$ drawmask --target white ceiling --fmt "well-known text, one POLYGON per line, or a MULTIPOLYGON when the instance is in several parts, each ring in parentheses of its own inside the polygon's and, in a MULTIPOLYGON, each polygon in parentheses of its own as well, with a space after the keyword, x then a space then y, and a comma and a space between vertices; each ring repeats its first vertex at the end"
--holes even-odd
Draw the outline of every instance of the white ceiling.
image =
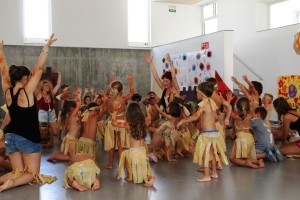
MULTIPOLYGON (((186 4, 191 5, 196 4, 207 1, 208 0, 151 0, 154 2, 162 2, 169 3, 182 4, 186 4)), ((264 2, 269 4, 279 2, 284 0, 257 0, 257 2, 264 2)))
POLYGON ((188 4, 190 5, 198 3, 204 0, 151 0, 154 2, 163 2, 168 3, 183 4, 188 4))

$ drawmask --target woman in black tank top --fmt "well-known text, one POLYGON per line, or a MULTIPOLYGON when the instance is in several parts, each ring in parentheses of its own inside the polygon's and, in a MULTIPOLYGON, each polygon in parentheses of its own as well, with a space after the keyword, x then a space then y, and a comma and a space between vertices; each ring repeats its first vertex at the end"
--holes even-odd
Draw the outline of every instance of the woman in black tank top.
MULTIPOLYGON (((272 132, 275 140, 284 142, 287 140, 290 130, 296 130, 299 134, 300 132, 300 111, 295 110, 297 109, 292 109, 288 103, 283 97, 279 97, 273 101, 274 108, 276 111, 278 115, 278 120, 282 121, 283 122, 283 126, 278 129, 274 130, 273 128, 272 132)), ((300 140, 297 140, 299 141, 289 143, 285 145, 280 148, 281 152, 285 155, 290 154, 300 154, 300 140)))
POLYGON ((161 80, 159 77, 155 67, 152 61, 152 57, 149 56, 151 55, 146 54, 145 56, 145 60, 149 65, 152 74, 154 79, 162 91, 163 91, 161 99, 161 104, 163 107, 164 112, 166 112, 166 108, 167 108, 169 103, 173 101, 175 96, 180 98, 180 90, 176 76, 175 68, 169 54, 167 54, 165 58, 169 62, 171 71, 167 71, 162 74, 161 80))
POLYGON ((34 179, 33 174, 39 174, 41 157, 40 138, 36 101, 33 93, 37 86, 43 73, 48 55, 49 48, 56 40, 53 33, 44 47, 36 63, 33 74, 30 78, 30 70, 26 67, 13 65, 9 68, 8 68, 3 51, 3 41, 0 41, 0 62, 2 78, 2 89, 5 94, 5 100, 9 111, 10 119, 11 119, 6 129, 6 139, 5 137, 6 150, 9 156, 12 166, 13 172, 18 170, 22 173, 16 178, 14 173, 6 174, 4 179, 2 176, 0 179, 0 192, 21 185, 31 183, 34 179))

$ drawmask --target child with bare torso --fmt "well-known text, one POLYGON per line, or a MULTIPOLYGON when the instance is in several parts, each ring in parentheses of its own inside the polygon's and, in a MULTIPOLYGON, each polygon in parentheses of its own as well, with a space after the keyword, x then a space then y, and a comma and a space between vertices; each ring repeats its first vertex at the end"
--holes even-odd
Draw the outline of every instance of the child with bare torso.
POLYGON ((80 108, 81 104, 81 89, 77 87, 77 93, 76 102, 72 100, 65 100, 64 103, 61 113, 61 122, 66 128, 67 134, 63 139, 63 141, 61 145, 61 151, 55 153, 50 156, 47 160, 47 161, 60 160, 65 161, 69 161, 73 155, 74 155, 76 150, 76 146, 78 139, 77 139, 79 135, 81 126, 80 125, 78 117, 78 112, 80 108))
POLYGON ((116 117, 117 113, 120 103, 116 101, 114 103, 114 112, 112 116, 112 125, 122 128, 126 128, 130 133, 130 149, 123 151, 120 160, 118 174, 118 179, 124 177, 124 166, 126 166, 127 176, 125 179, 128 181, 132 181, 135 183, 141 183, 145 182, 144 187, 151 187, 155 181, 156 177, 152 175, 152 170, 149 163, 149 159, 147 157, 147 153, 145 141, 145 138, 147 134, 146 129, 147 125, 149 125, 151 121, 151 107, 147 105, 147 119, 145 119, 144 115, 138 103, 133 102, 129 104, 126 113, 127 122, 117 122, 116 117))
MULTIPOLYGON (((129 143, 129 135, 126 130, 125 128, 118 128, 113 126, 110 121, 109 121, 106 127, 104 141, 105 139, 104 146, 105 150, 110 152, 109 153, 109 163, 106 167, 107 169, 111 169, 113 168, 113 164, 115 149, 118 149, 119 158, 121 155, 123 147, 127 148, 130 146, 129 143)), ((118 109, 117 113, 116 120, 120 122, 124 122, 125 120, 125 113, 127 100, 128 102, 134 93, 133 82, 132 84, 133 79, 133 75, 129 74, 127 78, 130 89, 130 93, 125 96, 123 96, 123 85, 121 82, 112 80, 111 78, 111 85, 110 91, 112 94, 112 96, 108 98, 108 104, 107 109, 111 116, 114 111, 114 107, 113 105, 115 101, 119 102, 120 103, 120 107, 118 109)))
POLYGON ((96 157, 97 147, 96 141, 97 129, 97 125, 98 119, 102 119, 102 117, 106 114, 107 108, 107 100, 108 99, 104 98, 104 102, 101 108, 96 102, 91 102, 91 103, 87 105, 87 109, 86 110, 82 115, 82 119, 83 133, 78 142, 77 149, 76 147, 76 152, 81 152, 86 153, 92 156, 95 161, 96 157))
POLYGON ((199 100, 203 100, 198 104, 199 106, 198 111, 193 115, 178 122, 177 127, 178 127, 184 123, 195 121, 201 116, 201 121, 202 133, 198 138, 195 150, 194 158, 193 162, 197 163, 204 166, 204 176, 196 180, 198 182, 204 182, 211 181, 211 178, 219 178, 216 170, 217 166, 221 167, 222 163, 228 164, 227 158, 226 156, 220 140, 220 135, 216 127, 216 122, 215 124, 216 116, 216 111, 217 107, 211 97, 213 93, 214 89, 213 85, 208 82, 202 82, 198 87, 197 92, 197 96, 199 100), (211 165, 211 170, 209 169, 211 165))

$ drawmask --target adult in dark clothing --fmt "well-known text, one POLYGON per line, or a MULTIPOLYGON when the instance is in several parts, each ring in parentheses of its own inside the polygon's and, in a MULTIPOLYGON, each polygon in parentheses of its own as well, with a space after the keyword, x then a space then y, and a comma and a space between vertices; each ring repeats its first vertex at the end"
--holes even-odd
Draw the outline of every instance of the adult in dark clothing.
MULTIPOLYGON (((273 101, 273 105, 278 115, 278 119, 283 123, 282 127, 281 127, 276 130, 272 131, 274 135, 274 139, 278 141, 286 141, 288 137, 290 130, 296 130, 299 134, 300 132, 300 111, 295 110, 297 109, 292 109, 288 103, 283 97, 279 97, 273 101)), ((289 143, 285 145, 283 145, 280 149, 283 155, 291 154, 300 154, 300 140, 297 140, 299 141, 289 143)))
POLYGON ((39 175, 41 159, 41 141, 39 127, 37 104, 34 95, 34 91, 37 87, 42 75, 47 60, 49 47, 56 41, 53 33, 44 47, 37 61, 32 75, 30 74, 30 70, 26 67, 13 65, 8 68, 3 51, 3 41, 0 42, 0 62, 2 78, 2 88, 5 95, 5 100, 9 111, 10 121, 6 128, 5 147, 11 162, 13 172, 5 175, 0 178, 0 192, 8 189, 33 182, 38 173, 39 175))

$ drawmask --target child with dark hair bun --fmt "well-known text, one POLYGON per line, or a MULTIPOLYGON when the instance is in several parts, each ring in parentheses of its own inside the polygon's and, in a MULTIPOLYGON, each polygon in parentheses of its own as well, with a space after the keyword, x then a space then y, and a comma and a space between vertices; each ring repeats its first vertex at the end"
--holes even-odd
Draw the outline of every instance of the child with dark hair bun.
POLYGON ((257 160, 255 149, 255 142, 253 136, 251 132, 251 120, 253 116, 250 110, 250 104, 249 100, 245 97, 241 97, 237 102, 236 107, 238 111, 230 116, 234 119, 235 128, 237 137, 234 143, 230 157, 230 161, 234 164, 243 166, 247 166, 253 168, 263 168, 265 167, 264 163, 262 159, 257 160))

